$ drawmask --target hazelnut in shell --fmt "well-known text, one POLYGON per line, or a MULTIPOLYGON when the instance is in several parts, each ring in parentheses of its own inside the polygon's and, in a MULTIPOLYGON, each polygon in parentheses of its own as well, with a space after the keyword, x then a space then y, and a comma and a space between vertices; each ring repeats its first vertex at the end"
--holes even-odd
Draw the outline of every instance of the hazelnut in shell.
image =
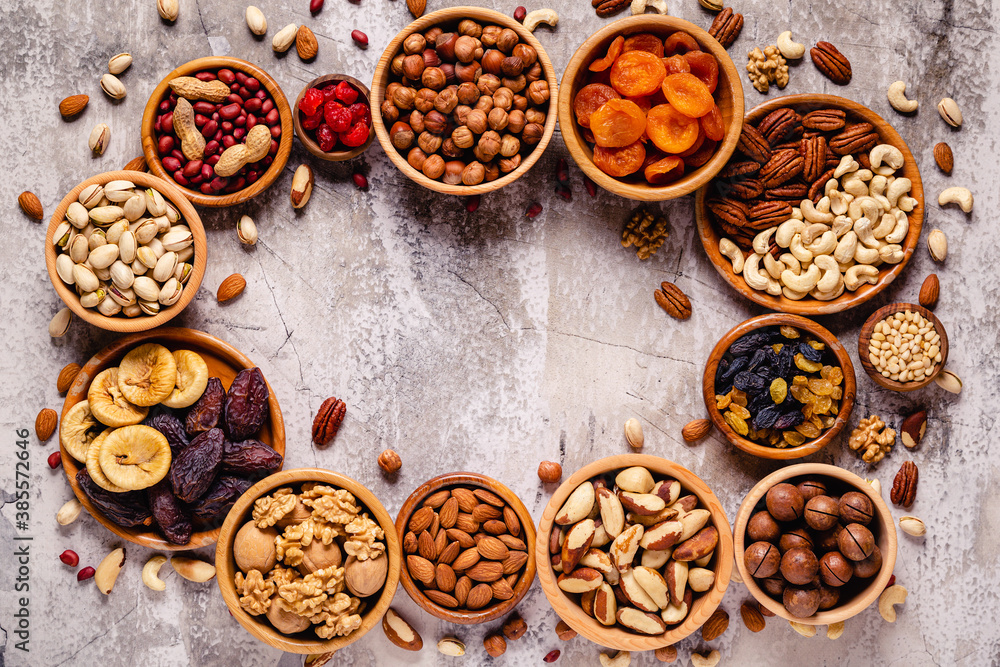
POLYGON ((838 523, 839 517, 839 503, 829 496, 823 495, 819 495, 813 497, 806 502, 804 518, 809 527, 819 531, 823 531, 831 529, 838 523))
POLYGON ((801 547, 786 550, 781 559, 780 570, 783 577, 791 584, 802 585, 809 583, 816 575, 819 569, 819 561, 811 550, 801 547))
POLYGON ((462 183, 462 173, 465 167, 465 163, 460 160, 453 160, 446 163, 444 173, 442 179, 444 183, 452 185, 457 185, 462 183))
POLYGON ((427 45, 426 37, 418 33, 414 33, 405 38, 403 45, 404 53, 408 55, 420 53, 424 51, 427 45))
POLYGON ((272 600, 266 615, 271 624, 280 632, 287 635, 295 634, 303 631, 309 628, 311 624, 308 618, 296 614, 287 609, 285 601, 276 595, 272 600))
POLYGON ((882 556, 879 547, 875 545, 870 555, 866 558, 853 563, 854 571, 854 575, 859 578, 869 578, 878 574, 882 567, 882 556))
POLYGON ((857 523, 863 525, 867 525, 872 519, 874 515, 874 509, 873 504, 869 497, 863 493, 854 491, 843 494, 839 503, 839 510, 840 518, 845 522, 857 523))
POLYGON ((522 43, 518 43, 512 51, 512 55, 521 59, 524 68, 531 68, 537 61, 537 51, 532 46, 522 43))
POLYGON ((842 554, 837 551, 832 551, 823 555, 820 559, 820 573, 823 583, 832 587, 839 587, 849 582, 853 575, 853 565, 842 554))
POLYGON ((417 170, 421 170, 427 158, 426 154, 418 147, 413 147, 407 155, 407 161, 410 166, 417 170))
POLYGON ((541 124, 535 123, 529 123, 523 127, 522 138, 524 143, 528 145, 533 145, 538 144, 544 134, 544 128, 541 124))
POLYGON ((499 50, 493 49, 488 49, 484 54, 481 64, 484 72, 493 75, 499 76, 502 72, 503 64, 505 57, 499 50))
POLYGON ((788 483, 779 483, 769 489, 766 495, 766 501, 767 509, 777 521, 791 521, 799 519, 803 514, 805 502, 801 493, 797 487, 788 483))
POLYGON ((772 542, 778 540, 781 534, 781 528, 771 515, 766 511, 761 510, 752 515, 747 525, 747 533, 752 540, 772 542))
POLYGON ((362 561, 353 556, 349 556, 344 566, 345 585, 352 594, 358 597, 367 597, 379 591, 385 583, 388 569, 388 558, 384 555, 377 558, 370 558, 362 561))
POLYGON ((780 565, 781 559, 778 549, 768 542, 759 541, 752 544, 745 550, 744 557, 746 567, 754 577, 770 577, 778 571, 780 565))
POLYGON ((859 523, 852 523, 847 525, 838 537, 839 551, 847 558, 854 561, 861 561, 869 557, 876 547, 874 537, 869 529, 859 523))
POLYGON ((438 91, 444 88, 447 84, 446 76, 442 70, 438 67, 426 67, 421 74, 421 83, 426 87, 432 90, 438 91))
POLYGON ((820 591, 815 588, 804 588, 789 586, 783 591, 783 603, 787 611, 792 615, 799 618, 806 618, 811 616, 818 610, 820 603, 820 591))
POLYGON ((475 104, 478 100, 480 96, 480 92, 476 84, 471 82, 463 82, 458 87, 456 94, 461 105, 466 105, 470 106, 475 104))
POLYGON ((515 31, 509 28, 503 28, 497 37, 496 42, 496 47, 505 54, 510 54, 515 46, 520 42, 520 38, 515 31))
POLYGON ((336 542, 332 542, 328 545, 324 545, 320 539, 313 539, 310 544, 302 549, 303 555, 302 561, 298 566, 299 571, 304 574, 308 574, 329 567, 339 567, 342 562, 342 554, 340 548, 336 542))
POLYGON ((273 528, 259 529, 253 521, 247 521, 235 535, 233 548, 235 563, 244 572, 255 569, 265 573, 270 571, 276 563, 276 554, 275 541, 279 532, 273 528))
POLYGON ((456 40, 454 47, 454 53, 456 58, 463 63, 469 63, 474 60, 476 50, 479 46, 476 39, 468 35, 461 35, 456 40))

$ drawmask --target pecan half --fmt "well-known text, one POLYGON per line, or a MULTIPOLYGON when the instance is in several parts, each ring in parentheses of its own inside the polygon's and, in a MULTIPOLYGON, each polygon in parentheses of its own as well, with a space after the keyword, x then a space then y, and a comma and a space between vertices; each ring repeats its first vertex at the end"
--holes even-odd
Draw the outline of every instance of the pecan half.
POLYGON ((868 152, 878 144, 879 136, 870 123, 862 122, 848 126, 829 141, 829 146, 834 153, 841 156, 850 154, 857 155, 868 152))
POLYGON ((812 182, 806 195, 806 197, 816 203, 824 196, 825 185, 833 176, 835 172, 835 168, 829 168, 828 170, 819 176, 816 180, 812 182))
POLYGON ((596 9, 597 16, 602 17, 607 17, 615 14, 623 10, 630 5, 630 0, 608 0, 596 1, 591 2, 596 9))
POLYGON ((750 207, 748 216, 750 221, 748 225, 754 229, 759 230, 765 229, 782 223, 790 218, 792 214, 792 204, 786 201, 769 200, 756 203, 750 207))
POLYGON ((759 176, 765 188, 771 188, 780 185, 802 173, 804 161, 799 151, 790 149, 776 152, 772 157, 770 161, 761 168, 759 176))
POLYGON ((723 196, 732 196, 742 200, 748 200, 761 196, 764 190, 762 182, 755 178, 747 178, 743 179, 736 179, 730 182, 720 182, 720 187, 718 189, 723 196))
POLYGON ((806 181, 812 182, 820 176, 826 168, 827 146, 826 137, 819 135, 808 139, 802 138, 800 146, 800 152, 804 158, 803 177, 806 181))
POLYGON ((692 313, 691 303, 687 296, 675 284, 668 282, 662 282, 660 288, 654 292, 654 297, 656 301, 668 314, 677 319, 682 320, 688 319, 692 313))
POLYGON ((719 178, 748 178, 759 172, 761 164, 754 161, 737 161, 728 163, 719 173, 719 178))
POLYGON ((787 107, 783 107, 770 113, 758 124, 757 128, 760 133, 768 142, 770 146, 774 147, 786 140, 795 139, 802 134, 801 116, 792 109, 787 107))
POLYGON ((838 85, 846 85, 852 80, 852 69, 849 60, 832 44, 821 40, 809 51, 812 61, 822 74, 838 85))
POLYGON ((781 186, 764 191, 763 195, 765 199, 774 200, 784 200, 798 203, 807 197, 808 189, 808 185, 801 183, 786 183, 781 186))
POLYGON ((919 476, 917 466, 911 461, 905 461, 895 476, 890 494, 890 498, 893 503, 908 509, 914 501, 919 476))
POLYGON ((315 445, 322 446, 330 442, 336 435, 342 423, 346 413, 346 404, 341 400, 331 396, 322 403, 313 421, 312 434, 312 440, 315 445))
POLYGON ((747 223, 748 207, 742 202, 726 198, 712 198, 707 203, 707 207, 716 217, 720 221, 737 228, 743 227, 747 223))
POLYGON ((846 123, 846 114, 843 110, 837 109, 820 109, 810 112, 803 116, 801 121, 803 126, 807 128, 822 131, 831 131, 838 130, 844 127, 846 123))
POLYGON ((743 128, 737 144, 737 150, 753 160, 762 164, 767 162, 771 156, 771 148, 767 141, 757 129, 747 123, 743 128))
POLYGON ((738 37, 743 27, 744 19, 742 14, 734 13, 731 7, 726 7, 715 18, 709 29, 709 34, 718 40, 722 47, 728 49, 738 37))

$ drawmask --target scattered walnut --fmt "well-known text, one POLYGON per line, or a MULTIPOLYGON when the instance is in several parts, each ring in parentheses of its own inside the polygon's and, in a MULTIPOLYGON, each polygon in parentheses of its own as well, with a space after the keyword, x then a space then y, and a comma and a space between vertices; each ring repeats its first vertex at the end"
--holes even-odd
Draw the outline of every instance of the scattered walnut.
POLYGON ((344 549, 347 554, 355 557, 360 561, 378 557, 385 551, 384 532, 379 525, 365 514, 346 525, 345 529, 350 537, 344 544, 344 549))
POLYGON ((622 246, 626 248, 635 246, 638 258, 643 261, 653 255, 664 243, 668 235, 666 230, 667 220, 664 216, 657 217, 644 208, 638 208, 632 215, 630 219, 626 224, 622 234, 622 246))
POLYGON ((350 492, 323 485, 316 485, 301 495, 302 502, 313 509, 313 518, 319 518, 330 523, 341 524, 348 524, 356 517, 359 511, 355 498, 350 492))
POLYGON ((777 84, 779 88, 784 88, 789 80, 789 75, 787 62, 775 45, 768 45, 762 52, 759 47, 755 47, 748 55, 748 62, 746 68, 750 79, 754 87, 761 93, 767 93, 772 82, 777 84))
POLYGON ((896 434, 895 430, 887 427, 881 418, 874 414, 860 421, 858 427, 853 430, 848 441, 849 447, 861 455, 863 460, 873 465, 881 461, 891 449, 894 443, 896 434))
POLYGON ((244 576, 242 572, 237 572, 235 576, 235 585, 240 598, 240 605, 244 610, 253 615, 261 615, 266 614, 270 606, 271 598, 275 592, 277 586, 271 581, 265 581, 262 574, 259 570, 252 569, 244 576))
POLYGON ((290 488, 285 487, 277 490, 269 496, 259 498, 254 505, 252 516, 258 528, 264 529, 272 526, 296 507, 297 498, 290 488))

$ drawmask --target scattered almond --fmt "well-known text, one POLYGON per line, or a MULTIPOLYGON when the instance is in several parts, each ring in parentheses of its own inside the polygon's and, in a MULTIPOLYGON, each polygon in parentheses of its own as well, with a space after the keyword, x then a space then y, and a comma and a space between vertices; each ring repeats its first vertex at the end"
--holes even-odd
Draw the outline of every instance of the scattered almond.
POLYGON ((123 170, 128 171, 148 172, 148 166, 144 155, 131 159, 124 167, 123 170))
POLYGON ((35 430, 39 441, 43 442, 48 440, 54 434, 58 421, 58 416, 56 412, 49 408, 45 408, 38 413, 35 422, 35 430))
POLYGON ((33 193, 29 191, 23 191, 18 197, 18 202, 24 213, 34 220, 41 220, 43 217, 43 209, 39 198, 33 193))
POLYGON ((239 274, 232 274, 222 281, 218 289, 217 296, 218 303, 225 303, 240 295, 244 290, 246 286, 246 280, 239 274))
POLYGON ((743 622, 747 629, 754 633, 759 632, 765 628, 766 621, 758 606, 754 603, 748 602, 744 602, 740 611, 743 622))
POLYGON ((954 166, 954 159, 952 150, 947 143, 942 142, 935 145, 933 150, 933 154, 938 167, 946 174, 950 174, 954 166))
POLYGON ((712 422, 708 419, 698 419, 690 422, 683 427, 682 432, 683 439, 688 442, 692 442, 703 438, 708 435, 712 428, 712 422))
POLYGON ((61 101, 59 105, 60 113, 66 120, 82 112, 89 102, 89 96, 80 94, 68 97, 61 101))
POLYGON ((924 307, 929 309, 933 309, 939 299, 940 285, 939 280, 936 274, 931 274, 927 276, 920 289, 918 299, 919 304, 924 307))
POLYGON ((426 8, 426 0, 406 0, 407 7, 414 18, 418 18, 423 15, 426 8))
POLYGON ((298 29, 295 42, 297 52, 300 58, 307 61, 315 58, 318 52, 318 41, 311 29, 302 24, 298 29))
POLYGON ((728 627, 729 623, 729 615, 724 609, 716 609, 702 627, 701 630, 702 636, 705 641, 712 641, 716 639, 724 633, 728 627))

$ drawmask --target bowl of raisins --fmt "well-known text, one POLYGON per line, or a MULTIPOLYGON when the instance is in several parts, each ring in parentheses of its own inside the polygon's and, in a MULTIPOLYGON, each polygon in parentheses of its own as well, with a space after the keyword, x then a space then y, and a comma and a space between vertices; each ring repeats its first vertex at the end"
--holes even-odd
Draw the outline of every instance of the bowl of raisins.
POLYGON ((703 396, 712 422, 735 447, 759 457, 773 459, 793 459, 815 453, 831 442, 847 425, 856 397, 855 371, 847 351, 830 331, 809 319, 795 315, 775 313, 752 318, 733 328, 718 342, 709 357, 703 378, 703 396))
POLYGON ((310 153, 318 158, 329 161, 345 161, 358 156, 370 146, 375 136, 372 127, 369 89, 359 80, 343 74, 330 74, 316 78, 304 87, 296 100, 293 119, 295 134, 310 153))

